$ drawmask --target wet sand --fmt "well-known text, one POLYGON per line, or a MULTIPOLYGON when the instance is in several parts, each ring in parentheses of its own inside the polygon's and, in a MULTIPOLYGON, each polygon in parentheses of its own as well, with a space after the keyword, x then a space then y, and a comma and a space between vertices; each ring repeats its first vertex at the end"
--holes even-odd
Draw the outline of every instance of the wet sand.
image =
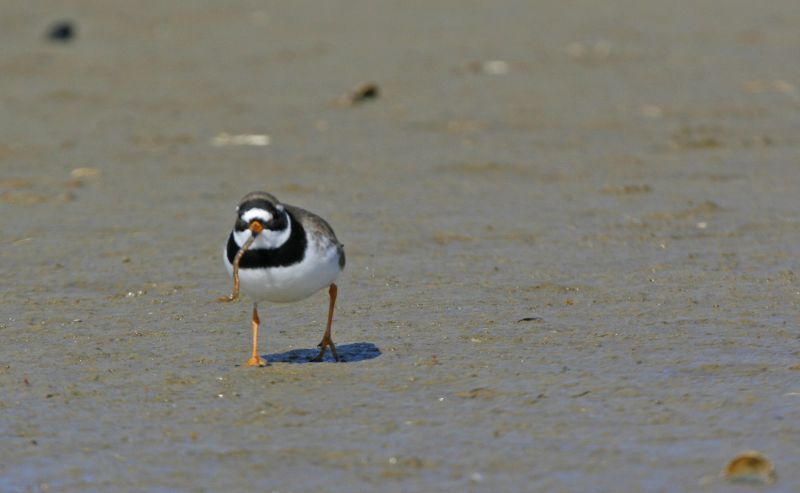
POLYGON ((727 461, 743 449, 761 450, 775 462, 779 481, 770 491, 795 491, 800 483, 800 351, 798 347, 800 138, 800 6, 795 2, 615 2, 345 2, 261 4, 254 2, 86 2, 74 9, 6 1, 0 23, 0 239, 0 434, 0 492, 188 491, 373 492, 420 491, 707 492, 748 491, 717 477, 727 461), (328 218, 347 250, 348 266, 340 281, 334 337, 346 362, 306 364, 322 334, 327 306, 325 292, 297 304, 264 306, 262 350, 271 367, 247 369, 250 303, 220 304, 213 300, 231 291, 220 253, 241 195, 262 188, 328 218), (366 80, 379 84, 379 98, 350 108, 336 104, 336 98, 366 80), (77 22, 77 38, 65 44, 43 39, 48 24, 64 17, 77 22), (270 135, 266 146, 215 146, 212 139, 222 133, 270 135))

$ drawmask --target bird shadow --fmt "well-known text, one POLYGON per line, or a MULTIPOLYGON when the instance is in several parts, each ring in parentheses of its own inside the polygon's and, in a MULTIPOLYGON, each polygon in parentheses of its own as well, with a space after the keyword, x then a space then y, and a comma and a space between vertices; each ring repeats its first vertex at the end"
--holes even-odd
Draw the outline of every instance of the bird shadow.
MULTIPOLYGON (((380 349, 372 343, 364 342, 359 342, 350 344, 336 345, 337 353, 342 363, 349 363, 367 360, 376 358, 381 355, 380 349)), ((268 354, 263 357, 270 363, 290 363, 297 364, 312 363, 312 359, 316 357, 319 353, 319 349, 316 348, 312 349, 296 349, 280 353, 268 354)), ((327 349, 322 362, 335 362, 330 349, 327 349)))

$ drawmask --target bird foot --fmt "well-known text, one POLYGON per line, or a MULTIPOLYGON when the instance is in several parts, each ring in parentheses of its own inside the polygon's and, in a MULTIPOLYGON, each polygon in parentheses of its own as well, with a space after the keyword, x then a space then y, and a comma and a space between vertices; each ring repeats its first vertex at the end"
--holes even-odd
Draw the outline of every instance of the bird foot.
POLYGON ((257 366, 258 367, 262 367, 267 366, 267 361, 259 357, 253 356, 248 361, 246 366, 251 367, 257 366))
POLYGON ((323 361, 324 355, 327 347, 330 347, 335 361, 340 362, 334 343, 331 339, 323 339, 318 345, 321 349, 319 355, 309 361, 314 362, 319 362, 323 361))

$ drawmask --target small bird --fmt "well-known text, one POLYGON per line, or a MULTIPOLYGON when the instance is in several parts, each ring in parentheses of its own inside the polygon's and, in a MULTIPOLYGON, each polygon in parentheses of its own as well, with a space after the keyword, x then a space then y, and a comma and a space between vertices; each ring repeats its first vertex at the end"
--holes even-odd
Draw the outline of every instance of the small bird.
POLYGON ((275 196, 265 192, 252 192, 242 198, 236 210, 237 215, 235 225, 228 238, 224 251, 225 267, 234 280, 234 292, 219 301, 232 301, 238 297, 239 289, 253 299, 252 324, 252 355, 246 366, 264 366, 268 363, 259 356, 257 347, 259 326, 258 303, 264 301, 281 303, 298 301, 308 297, 325 287, 329 288, 329 306, 327 326, 320 345, 320 354, 311 361, 321 361, 329 346, 336 362, 340 360, 331 336, 332 321, 338 288, 334 282, 345 266, 345 253, 332 228, 324 219, 304 209, 279 202, 275 196))

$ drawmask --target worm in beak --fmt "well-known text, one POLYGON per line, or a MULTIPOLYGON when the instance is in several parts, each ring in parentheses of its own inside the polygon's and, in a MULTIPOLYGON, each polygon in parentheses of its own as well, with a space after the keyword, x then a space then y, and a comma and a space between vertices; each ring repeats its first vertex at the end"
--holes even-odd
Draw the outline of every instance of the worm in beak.
POLYGON ((258 220, 252 220, 248 227, 252 234, 250 238, 245 243, 236 255, 233 262, 233 280, 234 282, 233 291, 230 295, 218 298, 220 302, 230 302, 235 300, 238 298, 240 290, 240 282, 238 272, 241 259, 245 252, 250 248, 258 234, 260 234, 264 229, 263 224, 258 220))

